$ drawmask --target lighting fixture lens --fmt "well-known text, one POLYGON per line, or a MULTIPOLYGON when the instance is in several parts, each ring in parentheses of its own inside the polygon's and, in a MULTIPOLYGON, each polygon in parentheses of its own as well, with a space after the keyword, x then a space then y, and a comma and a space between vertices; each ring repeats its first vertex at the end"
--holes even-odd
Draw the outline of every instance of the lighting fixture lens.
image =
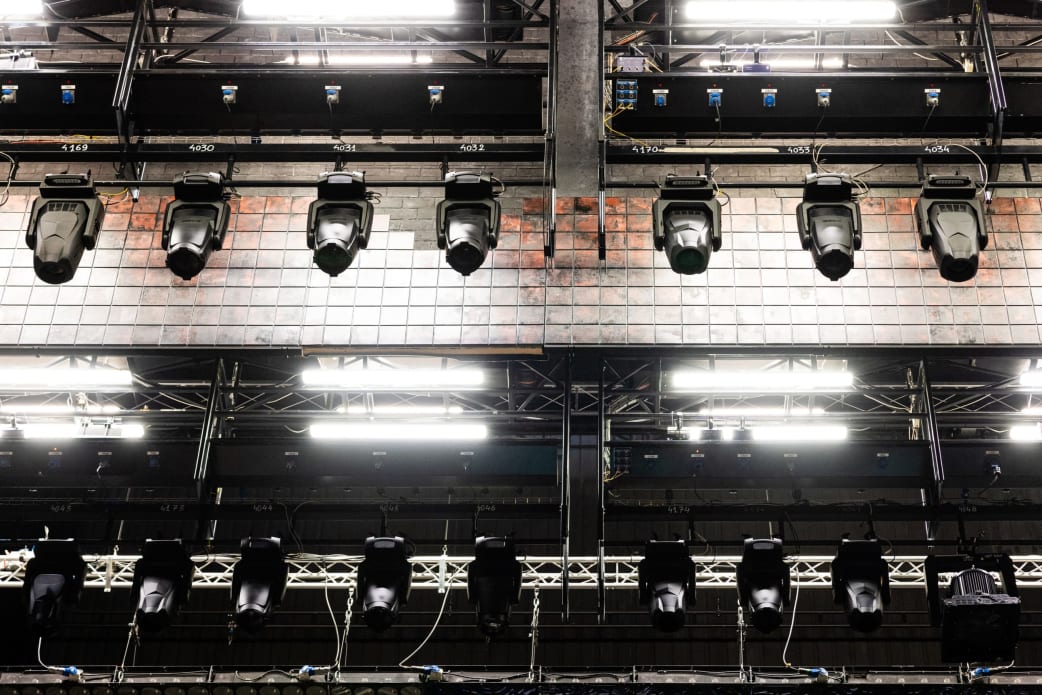
POLYGON ((312 438, 329 439, 375 440, 474 440, 487 438, 488 434, 487 426, 482 424, 412 423, 372 423, 329 422, 312 424, 309 429, 312 438))
POLYGON ((1042 369, 1036 369, 1023 372, 1020 376, 1020 385, 1028 387, 1042 387, 1042 369))
POLYGON ((379 2, 371 2, 367 0, 296 0, 290 3, 283 0, 244 0, 242 6, 243 13, 248 16, 369 19, 389 17, 398 18, 426 18, 449 17, 455 13, 455 0, 383 0, 379 2))
POLYGON ((896 16, 896 6, 894 2, 881 0, 693 0, 687 4, 686 13, 689 20, 705 23, 717 21, 822 23, 839 23, 890 20, 896 16))
POLYGON ((846 426, 828 425, 820 426, 773 426, 752 428, 753 440, 758 441, 805 442, 841 441, 847 439, 848 431, 846 426))
POLYGON ((1030 425, 1017 425, 1010 428, 1010 439, 1014 441, 1033 442, 1042 441, 1042 429, 1038 423, 1030 425))
POLYGON ((743 392, 748 391, 767 392, 774 391, 797 392, 824 391, 840 391, 849 389, 853 383, 853 374, 843 371, 806 371, 802 372, 780 371, 692 371, 674 372, 673 377, 673 387, 677 390, 707 392, 743 392))
POLYGON ((4 0, 0 9, 0 18, 7 19, 14 18, 37 17, 43 15, 43 4, 42 0, 4 0))
POLYGON ((444 390, 448 391, 481 388, 484 383, 484 371, 479 369, 461 369, 448 370, 438 369, 354 369, 332 370, 307 370, 302 373, 303 386, 313 387, 370 390, 402 390, 417 391, 444 390))
POLYGON ((127 370, 92 368, 70 368, 55 367, 46 369, 34 368, 10 368, 0 369, 0 388, 8 391, 15 390, 32 390, 65 391, 88 389, 93 390, 119 390, 130 387, 133 382, 132 374, 127 370))

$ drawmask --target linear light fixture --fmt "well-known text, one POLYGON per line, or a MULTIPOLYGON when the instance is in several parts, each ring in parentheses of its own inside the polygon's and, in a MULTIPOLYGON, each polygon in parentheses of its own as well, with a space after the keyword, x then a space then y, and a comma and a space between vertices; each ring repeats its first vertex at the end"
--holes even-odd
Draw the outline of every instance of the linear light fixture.
POLYGON ((457 369, 323 369, 307 370, 302 373, 302 382, 304 386, 315 388, 372 390, 427 391, 447 391, 480 389, 484 383, 484 371, 480 369, 461 368, 457 369))
POLYGON ((120 413, 120 407, 113 404, 102 405, 94 404, 83 406, 77 406, 66 404, 24 404, 13 403, 0 406, 0 415, 68 416, 81 415, 112 415, 120 413))
MULTIPOLYGON (((773 70, 806 69, 815 69, 817 65, 814 58, 778 58, 759 61, 761 65, 767 65, 773 70)), ((699 62, 702 68, 719 68, 729 66, 740 68, 754 64, 754 61, 746 60, 736 60, 723 63, 717 58, 706 58, 699 62)), ((821 65, 822 69, 838 69, 843 67, 843 60, 839 58, 824 58, 821 65)))
POLYGON ((787 409, 783 407, 728 407, 723 408, 705 408, 699 411, 698 415, 706 417, 732 418, 751 417, 800 417, 825 416, 827 412, 822 408, 796 407, 787 409))
MULTIPOLYGON (((326 62, 327 65, 394 65, 427 64, 433 63, 433 57, 428 54, 414 56, 402 54, 345 54, 343 55, 330 55, 326 62)), ((289 56, 282 62, 293 65, 320 65, 321 61, 317 55, 302 55, 297 57, 289 56)))
POLYGON ((1014 441, 1029 442, 1033 442, 1042 441, 1042 427, 1037 423, 1029 425, 1018 425, 1010 427, 1010 439, 1014 441))
POLYGON ((242 13, 247 16, 344 19, 402 18, 427 18, 450 17, 455 13, 455 0, 381 0, 377 2, 370 0, 243 0, 242 13))
POLYGON ((843 23, 892 20, 897 14, 896 3, 885 0, 691 0, 686 7, 687 19, 702 23, 733 21, 762 23, 767 22, 810 23, 843 23))
POLYGON ((38 17, 42 15, 44 9, 42 0, 4 0, 0 5, 0 19, 38 17))
POLYGON ((679 371, 673 373, 673 388, 678 391, 715 392, 731 393, 744 392, 819 392, 842 391, 849 389, 853 383, 853 375, 845 371, 831 370, 809 371, 759 371, 755 370, 735 371, 679 371))
POLYGON ((337 412, 345 413, 349 415, 358 416, 445 416, 463 413, 462 407, 457 406, 450 406, 436 405, 432 406, 416 405, 375 405, 371 407, 356 405, 337 407, 337 412))
POLYGON ((1020 376, 1020 385, 1027 387, 1042 387, 1042 369, 1035 369, 1023 372, 1020 376))
POLYGON ((691 441, 700 441, 707 438, 705 433, 711 431, 720 433, 719 438, 724 441, 730 441, 734 439, 735 432, 735 428, 729 427, 711 429, 704 427, 685 427, 681 429, 691 441))
POLYGON ((103 438, 141 439, 144 435, 144 427, 139 423, 116 424, 82 424, 74 422, 21 423, 17 428, 1 429, 3 438, 48 439, 103 438))
POLYGON ((488 434, 487 426, 483 424, 473 424, 433 422, 397 422, 391 423, 324 422, 312 424, 309 429, 312 437, 322 439, 379 440, 389 441, 404 440, 474 440, 487 438, 488 434))
POLYGON ((8 391, 30 390, 49 391, 93 390, 123 390, 132 386, 133 377, 130 371, 117 369, 62 367, 51 368, 0 368, 0 389, 8 391))
POLYGON ((848 434, 847 427, 839 425, 815 425, 811 426, 765 426, 752 428, 753 441, 776 442, 813 442, 842 441, 846 439, 848 434))

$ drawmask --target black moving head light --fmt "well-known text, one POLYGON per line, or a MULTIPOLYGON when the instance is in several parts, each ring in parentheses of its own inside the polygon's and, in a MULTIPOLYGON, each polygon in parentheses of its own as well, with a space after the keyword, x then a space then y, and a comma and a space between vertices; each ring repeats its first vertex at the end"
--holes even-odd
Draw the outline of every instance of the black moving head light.
POLYGON ((737 569, 738 588, 743 610, 749 614, 749 621, 760 632, 769 633, 781 625, 783 608, 789 604, 790 574, 789 566, 784 562, 783 542, 777 539, 746 539, 742 559, 737 569))
POLYGON ((28 622, 30 633, 35 637, 49 637, 56 633, 61 623, 61 609, 63 605, 73 605, 77 603, 83 588, 86 570, 86 564, 79 552, 76 540, 40 540, 35 545, 33 558, 26 565, 23 589, 27 600, 28 622))
POLYGON ((240 560, 234 566, 231 594, 234 601, 234 620, 237 626, 247 631, 258 631, 266 624, 274 608, 280 605, 285 593, 288 575, 288 568, 282 553, 280 539, 276 537, 266 538, 249 538, 242 539, 240 560))
POLYGON ((91 174, 47 174, 39 189, 39 196, 33 203, 26 235, 26 244, 34 253, 34 271, 42 281, 52 284, 62 284, 72 279, 80 263, 84 249, 94 249, 105 216, 105 207, 95 192, 91 174))
POLYGON ((204 269, 212 251, 221 248, 227 231, 230 217, 230 207, 225 197, 225 185, 222 173, 185 173, 175 178, 173 186, 175 199, 167 206, 162 233, 162 248, 167 251, 167 267, 176 275, 184 280, 191 280, 204 269))
POLYGON ((468 598, 471 604, 476 606, 477 624, 481 632, 491 637, 501 634, 509 627, 511 607, 519 602, 522 579, 522 567, 516 556, 516 548, 513 539, 502 537, 482 537, 477 538, 475 544, 475 558, 468 566, 468 598))
POLYGON ((702 273, 707 269, 712 252, 720 249, 722 243, 721 204, 715 197, 715 191, 708 176, 680 176, 668 175, 661 191, 661 196, 653 205, 653 230, 655 249, 665 252, 670 265, 674 272, 688 275, 702 273))
POLYGON ((377 631, 384 631, 397 621, 400 607, 407 604, 411 587, 412 566, 408 559, 410 553, 406 541, 400 537, 368 537, 365 546, 365 558, 359 567, 358 585, 363 591, 363 617, 368 626, 377 631))
POLYGON ((694 595, 696 567, 690 557, 687 544, 684 540, 672 541, 658 541, 652 540, 647 542, 644 557, 638 565, 640 605, 648 605, 652 626, 666 633, 676 631, 684 626, 688 590, 694 595))
POLYGON ((158 632, 167 626, 188 598, 195 568, 181 540, 147 540, 142 556, 135 564, 133 589, 136 605, 135 621, 144 632, 158 632))
POLYGON ((487 174, 450 172, 445 178, 445 199, 437 204, 437 237, 438 247, 445 250, 448 264, 455 270, 466 277, 483 265, 490 249, 497 248, 501 209, 492 177, 487 174))
POLYGON ((854 251, 860 250, 862 241, 862 226, 859 204, 855 201, 853 180, 847 174, 811 174, 806 177, 803 201, 797 206, 797 221, 800 240, 804 249, 810 250, 817 270, 834 282, 847 274, 854 267, 854 251))
POLYGON ((973 278, 977 272, 980 252, 987 247, 988 240, 982 203, 977 199, 977 188, 968 176, 939 176, 931 175, 925 183, 915 209, 922 248, 931 250, 942 277, 952 282, 964 282, 973 278))
POLYGON ((311 203, 308 214, 307 241, 308 248, 314 251, 314 262, 324 272, 334 277, 345 271, 357 256, 359 249, 364 249, 368 246, 373 220, 373 206, 368 197, 363 172, 328 172, 320 175, 318 182, 318 199, 311 203))
POLYGON ((883 608, 890 603, 889 568, 882 556, 882 550, 877 540, 862 540, 852 541, 844 539, 831 566, 834 602, 844 607, 851 628, 864 633, 875 631, 882 624, 883 608))

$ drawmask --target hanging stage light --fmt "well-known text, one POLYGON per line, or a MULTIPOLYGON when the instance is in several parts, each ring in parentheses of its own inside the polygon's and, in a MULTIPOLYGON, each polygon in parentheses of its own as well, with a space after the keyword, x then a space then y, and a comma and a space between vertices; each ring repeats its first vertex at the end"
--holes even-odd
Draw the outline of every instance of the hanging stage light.
POLYGON ((683 177, 668 175, 661 191, 661 197, 653 205, 653 236, 656 249, 665 252, 670 265, 674 272, 687 275, 702 273, 707 269, 712 252, 720 249, 722 243, 721 204, 715 197, 715 191, 707 176, 691 176, 683 177))
POLYGON ((638 565, 640 605, 648 605, 652 626, 664 632, 676 631, 685 625, 686 593, 690 590, 693 597, 696 578, 694 562, 690 559, 687 542, 683 541, 651 541, 646 544, 644 558, 638 565))
POLYGON ((854 267, 854 251, 861 249, 862 231, 860 208, 854 197, 854 183, 850 176, 843 174, 811 174, 806 177, 803 201, 797 206, 797 221, 800 240, 804 249, 810 250, 817 270, 834 282, 847 274, 854 267))
POLYGON ((438 247, 445 250, 448 264, 461 275, 468 276, 483 265, 489 250, 497 247, 501 210, 492 178, 489 174, 451 172, 445 178, 445 199, 437 204, 437 239, 438 247))
POLYGON ((195 568, 181 540, 147 540, 142 556, 135 564, 133 589, 136 605, 135 621, 145 632, 156 632, 169 625, 171 618, 177 614, 181 606, 187 601, 195 568))
POLYGON ((364 174, 359 172, 328 172, 320 175, 318 182, 318 199, 310 204, 308 216, 307 238, 308 248, 314 250, 314 262, 324 272, 334 277, 347 270, 360 250, 367 248, 373 220, 373 207, 365 186, 364 174))
POLYGON ((1015 571, 1011 558, 1004 554, 979 554, 981 555, 927 556, 925 563, 927 594, 932 625, 942 627, 942 661, 952 663, 975 662, 1013 662, 1019 637, 1020 601, 1015 571), (942 572, 955 572, 949 585, 948 598, 940 599, 939 576, 942 572), (1000 591, 991 571, 998 571, 1002 578, 1002 591, 1000 591))
POLYGON ((861 632, 873 632, 882 624, 883 608, 890 603, 889 568, 882 556, 882 549, 876 540, 851 541, 844 539, 831 566, 834 600, 836 604, 844 606, 851 628, 861 632))
POLYGON ((77 544, 74 540, 41 540, 36 543, 33 557, 26 565, 23 587, 27 602, 29 630, 34 637, 48 637, 53 635, 60 626, 62 605, 71 605, 77 603, 84 584, 86 564, 79 552, 77 544))
POLYGON ((982 206, 977 197, 977 190, 970 178, 963 176, 937 176, 931 175, 924 184, 921 195, 916 204, 916 214, 922 249, 931 249, 942 277, 953 282, 964 282, 973 278, 977 271, 980 251, 987 247, 988 239, 982 206))
POLYGON ((280 539, 276 537, 266 538, 249 538, 242 539, 240 560, 234 566, 231 595, 235 602, 234 621, 238 627, 248 631, 259 631, 267 622, 274 608, 280 605, 286 589, 288 569, 282 553, 280 539))
POLYGON ((410 553, 405 540, 400 537, 368 537, 365 546, 365 560, 359 565, 358 586, 363 590, 363 616, 368 627, 380 632, 392 626, 397 620, 400 607, 407 604, 411 587, 412 566, 408 560, 410 553))
POLYGON ((173 273, 184 280, 191 280, 203 270, 213 250, 221 248, 227 231, 230 215, 230 207, 225 198, 225 182, 221 173, 186 173, 176 177, 173 184, 175 200, 167 206, 162 233, 162 248, 168 252, 166 265, 173 273))
POLYGON ((752 625, 761 632, 768 633, 775 629, 781 624, 783 608, 789 604, 790 573, 788 565, 784 562, 783 545, 782 540, 772 539, 746 539, 742 559, 737 568, 738 590, 743 610, 749 614, 752 625))
POLYGON ((500 634, 508 629, 511 607, 520 601, 522 568, 516 557, 516 549, 513 539, 502 537, 482 537, 477 538, 475 544, 475 558, 468 566, 468 598, 471 604, 476 606, 477 625, 481 632, 490 637, 500 634))
POLYGON ((46 175, 39 189, 40 195, 33 203, 25 242, 34 253, 34 270, 39 279, 51 284, 65 283, 73 278, 82 257, 84 249, 93 250, 104 219, 105 207, 95 192, 90 173, 75 175, 64 174, 46 175))

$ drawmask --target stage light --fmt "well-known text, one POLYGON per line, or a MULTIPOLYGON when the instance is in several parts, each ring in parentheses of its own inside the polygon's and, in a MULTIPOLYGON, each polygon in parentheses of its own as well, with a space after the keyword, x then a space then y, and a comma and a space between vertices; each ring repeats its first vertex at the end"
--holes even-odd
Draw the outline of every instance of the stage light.
POLYGON ((808 371, 750 370, 739 371, 715 370, 695 370, 674 372, 672 378, 674 390, 710 393, 767 392, 835 392, 848 390, 853 385, 853 375, 847 371, 827 370, 808 371))
POLYGON ((219 173, 186 173, 176 177, 173 184, 175 200, 167 206, 162 234, 162 248, 167 251, 166 265, 176 275, 184 280, 191 280, 203 270, 213 250, 221 249, 229 223, 230 207, 225 198, 225 185, 223 176, 219 173))
POLYGON ((79 390, 102 391, 122 391, 129 390, 133 383, 133 376, 130 371, 121 369, 65 367, 56 366, 47 368, 24 367, 12 367, 0 369, 0 387, 7 391, 74 391, 79 390))
POLYGON ((363 617, 369 627, 379 632, 387 629, 397 621, 400 607, 407 604, 411 587, 412 566, 408 560, 410 553, 405 540, 400 537, 368 537, 365 546, 365 558, 359 566, 358 585, 363 591, 363 617))
POLYGON ((846 426, 838 425, 820 425, 798 426, 784 425, 786 426, 758 426, 751 428, 753 440, 769 442, 819 442, 842 441, 848 437, 848 430, 846 426))
POLYGON ((698 411, 698 415, 707 417, 733 419, 750 418, 761 418, 780 419, 792 417, 801 418, 826 416, 825 408, 815 407, 758 407, 752 407, 724 407, 704 408, 698 411))
POLYGON ((715 197, 715 192, 708 177, 702 176, 683 177, 668 175, 661 191, 661 197, 653 204, 653 237, 656 250, 665 251, 670 266, 674 272, 687 275, 701 273, 707 269, 712 251, 718 251, 722 245, 721 204, 715 197))
POLYGON ((647 541, 644 556, 638 566, 639 605, 648 605, 652 626, 667 633, 676 631, 685 625, 686 595, 689 590, 693 596, 696 581, 695 566, 689 555, 688 546, 685 541, 647 541))
POLYGON ((939 176, 931 175, 925 183, 915 208, 922 249, 931 250, 942 277, 952 282, 964 282, 973 278, 977 273, 980 251, 987 247, 988 240, 982 203, 977 199, 977 188, 968 176, 939 176))
POLYGON ((1031 369, 1020 374, 1019 380, 1020 386, 1031 387, 1042 387, 1042 369, 1031 369))
POLYGON ((39 439, 107 438, 137 439, 144 436, 144 427, 137 423, 102 422, 98 423, 68 421, 66 422, 38 422, 16 423, 13 427, 0 430, 0 435, 4 438, 39 439))
POLYGON ((693 0, 687 3, 686 14, 688 19, 701 23, 732 21, 747 23, 779 22, 786 23, 842 23, 890 20, 896 16, 896 6, 894 2, 883 0, 693 0))
POLYGON ((40 196, 33 203, 25 242, 34 253, 34 271, 41 280, 50 284, 62 284, 72 279, 79 265, 84 249, 92 250, 95 246, 105 214, 105 207, 95 192, 91 176, 87 174, 68 174, 46 175, 39 189, 40 196))
POLYGON ((428 18, 451 17, 455 12, 455 0, 384 0, 380 2, 371 2, 367 0, 298 0, 288 3, 283 0, 244 0, 242 8, 244 16, 265 17, 351 19, 369 20, 383 18, 428 18))
POLYGON ((977 662, 1014 662, 1019 633, 1021 605, 1014 566, 1010 557, 1004 554, 979 554, 981 555, 927 556, 925 563, 928 600, 932 625, 941 627, 942 661, 952 663, 977 662), (938 575, 942 572, 955 572, 948 587, 948 597, 941 600, 938 575), (1003 579, 1001 592, 991 572, 998 571, 1003 579))
POLYGON ((1035 442, 1042 441, 1042 428, 1039 423, 1028 425, 1015 425, 1010 428, 1010 439, 1014 441, 1025 442, 1035 442))
POLYGON ((851 628, 861 632, 873 632, 882 624, 883 608, 890 603, 889 568, 882 556, 882 549, 876 540, 851 541, 844 539, 831 566, 834 600, 836 604, 844 606, 851 628))
POLYGON ((492 177, 486 174, 450 172, 445 178, 445 199, 439 202, 436 210, 438 247, 445 250, 448 265, 466 277, 483 265, 489 250, 497 247, 501 211, 492 177))
POLYGON ((285 593, 288 574, 288 568, 282 553, 280 539, 276 537, 266 538, 249 538, 242 539, 240 560, 236 563, 233 572, 231 595, 235 602, 234 621, 239 628, 252 632, 259 630, 266 624, 273 610, 280 605, 285 593))
POLYGON ((25 404, 14 402, 0 406, 0 415, 15 416, 83 416, 116 415, 121 412, 119 406, 112 404, 100 405, 96 404, 76 405, 56 403, 29 403, 25 404))
POLYGON ((811 174, 806 177, 803 200, 797 207, 798 231, 803 248, 811 251, 816 268, 833 282, 846 275, 854 267, 854 251, 861 249, 862 229, 860 210, 855 198, 853 181, 847 174, 811 174))
POLYGON ((26 565, 24 579, 24 591, 27 601, 29 631, 35 637, 49 637, 54 635, 61 623, 61 606, 77 604, 84 583, 86 564, 79 552, 77 544, 73 539, 63 540, 40 540, 35 544, 34 556, 26 565))
MULTIPOLYGON (((819 63, 813 58, 774 58, 762 60, 758 63, 750 60, 736 60, 724 62, 718 57, 702 58, 699 64, 702 68, 715 69, 726 69, 730 68, 743 69, 748 66, 757 65, 766 66, 772 70, 783 71, 805 69, 816 69, 819 63)), ((824 58, 821 62, 821 69, 841 69, 844 65, 843 58, 824 58)))
POLYGON ((0 19, 15 19, 39 17, 42 16, 44 8, 42 0, 4 0, 0 6, 0 19))
POLYGON ((354 416, 387 416, 391 417, 414 416, 445 416, 462 414, 463 410, 460 406, 452 406, 436 405, 432 406, 418 405, 375 405, 369 406, 361 405, 337 406, 337 412, 344 413, 354 416))
POLYGON ((373 204, 369 201, 363 173, 358 172, 335 172, 321 174, 318 181, 318 199, 310 204, 308 216, 307 246, 314 251, 314 262, 324 272, 334 277, 340 274, 350 266, 360 249, 367 248, 373 220, 373 204))
POLYGON ((511 607, 519 602, 522 579, 522 568, 517 559, 514 541, 510 538, 480 536, 475 541, 475 558, 468 566, 468 601, 476 607, 477 625, 482 634, 493 637, 503 633, 509 626, 511 607))
POLYGON ((783 542, 776 539, 746 539, 742 559, 737 568, 738 589, 742 607, 749 616, 749 621, 759 631, 769 633, 781 624, 783 608, 789 604, 790 568, 784 561, 783 542))
POLYGON ((145 544, 142 556, 135 564, 132 592, 136 602, 135 621, 144 632, 156 632, 165 628, 187 600, 195 568, 181 540, 148 540, 145 544))
POLYGON ((403 440, 472 440, 487 439, 489 429, 483 424, 416 422, 344 422, 312 423, 308 431, 313 438, 324 439, 382 440, 390 441, 403 440))
POLYGON ((367 391, 389 390, 394 391, 447 391, 470 390, 482 388, 485 380, 484 370, 471 368, 447 369, 404 369, 319 369, 305 370, 301 375, 303 385, 310 388, 353 389, 367 391))

